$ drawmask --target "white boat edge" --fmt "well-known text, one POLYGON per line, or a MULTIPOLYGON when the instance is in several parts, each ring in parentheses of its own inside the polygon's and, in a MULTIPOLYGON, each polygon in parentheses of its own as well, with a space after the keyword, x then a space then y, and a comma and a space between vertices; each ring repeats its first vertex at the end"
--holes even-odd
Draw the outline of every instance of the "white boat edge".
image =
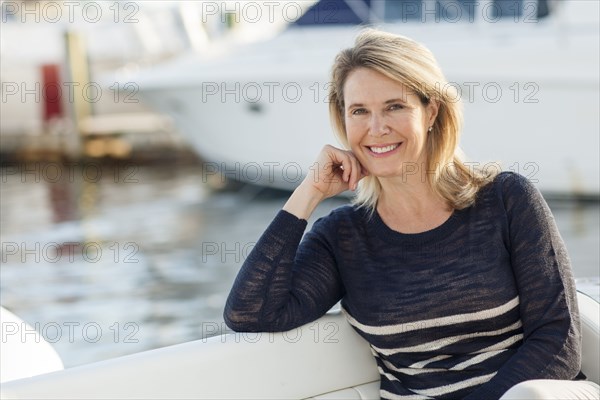
MULTIPOLYGON (((379 375, 368 345, 352 328, 339 311, 334 311, 313 322, 291 331, 280 333, 233 333, 190 342, 19 380, 3 383, 0 394, 1 399, 121 399, 125 398, 148 399, 237 399, 250 398, 273 399, 379 399, 379 375)), ((583 355, 582 370, 590 380, 600 384, 600 303, 579 291, 578 296, 583 338, 583 355)))
POLYGON ((2 332, 0 358, 0 383, 61 370, 64 368, 63 364, 58 354, 52 346, 42 336, 36 329, 28 324, 11 312, 0 306, 0 323, 2 327, 2 332))

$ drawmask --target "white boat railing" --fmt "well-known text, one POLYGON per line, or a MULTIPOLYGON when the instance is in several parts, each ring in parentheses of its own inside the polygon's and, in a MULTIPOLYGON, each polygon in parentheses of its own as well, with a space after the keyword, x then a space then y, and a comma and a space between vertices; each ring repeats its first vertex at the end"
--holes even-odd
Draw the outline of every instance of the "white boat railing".
MULTIPOLYGON (((375 362, 368 345, 352 328, 340 312, 332 312, 318 320, 291 331, 280 333, 234 333, 195 341, 20 380, 4 383, 1 389, 1 399, 176 399, 258 399, 330 399, 334 398, 357 399, 379 398, 379 377, 375 362)), ((582 369, 590 381, 600 383, 600 303, 579 292, 578 297, 583 332, 583 358, 582 369)))

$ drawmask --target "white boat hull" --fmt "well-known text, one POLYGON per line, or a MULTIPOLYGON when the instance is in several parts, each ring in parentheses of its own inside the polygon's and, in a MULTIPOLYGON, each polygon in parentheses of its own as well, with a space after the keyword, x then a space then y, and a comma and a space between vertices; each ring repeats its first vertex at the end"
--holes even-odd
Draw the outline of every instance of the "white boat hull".
MULTIPOLYGON (((597 13, 599 5, 594 2, 564 2, 561 15, 534 23, 483 23, 432 24, 410 23, 381 25, 381 29, 406 35, 424 43, 433 51, 451 83, 459 88, 465 108, 465 127, 461 144, 469 158, 484 166, 513 170, 530 178, 547 193, 599 195, 600 191, 599 134, 599 50, 598 19, 583 25, 574 17, 569 19, 568 7, 590 5, 582 13, 597 13)), ((336 52, 351 45, 358 28, 351 26, 292 28, 274 40, 247 47, 230 56, 209 60, 190 55, 168 65, 153 69, 136 77, 142 97, 151 105, 173 117, 181 132, 204 159, 225 171, 226 176, 248 182, 288 189, 294 188, 308 171, 322 145, 336 142, 331 131, 326 100, 329 70, 336 52)))

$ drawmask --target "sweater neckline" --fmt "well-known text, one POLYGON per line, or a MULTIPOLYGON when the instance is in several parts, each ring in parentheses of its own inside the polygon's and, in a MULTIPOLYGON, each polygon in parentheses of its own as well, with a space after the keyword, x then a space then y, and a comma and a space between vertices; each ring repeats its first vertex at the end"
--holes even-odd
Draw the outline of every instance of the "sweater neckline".
POLYGON ((454 210, 450 216, 441 224, 427 231, 416 233, 403 233, 392 229, 384 222, 376 209, 368 219, 367 225, 372 232, 377 236, 389 242, 422 243, 439 240, 449 236, 460 225, 464 215, 464 210, 454 210))

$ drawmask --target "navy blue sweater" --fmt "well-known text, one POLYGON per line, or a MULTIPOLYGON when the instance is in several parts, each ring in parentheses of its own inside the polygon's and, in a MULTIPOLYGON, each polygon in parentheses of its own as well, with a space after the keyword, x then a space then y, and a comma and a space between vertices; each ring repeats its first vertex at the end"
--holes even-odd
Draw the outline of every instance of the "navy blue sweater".
POLYGON ((403 234, 390 229, 377 214, 355 206, 343 206, 317 221, 303 239, 307 222, 282 210, 278 213, 242 266, 226 303, 224 318, 229 327, 238 331, 285 331, 317 319, 339 301, 350 324, 370 343, 380 371, 382 398, 439 399, 497 399, 514 384, 531 379, 573 379, 580 370, 580 330, 574 283, 567 253, 550 211, 538 190, 522 176, 505 171, 478 193, 475 205, 455 212, 445 223, 429 231, 415 234, 403 234))

